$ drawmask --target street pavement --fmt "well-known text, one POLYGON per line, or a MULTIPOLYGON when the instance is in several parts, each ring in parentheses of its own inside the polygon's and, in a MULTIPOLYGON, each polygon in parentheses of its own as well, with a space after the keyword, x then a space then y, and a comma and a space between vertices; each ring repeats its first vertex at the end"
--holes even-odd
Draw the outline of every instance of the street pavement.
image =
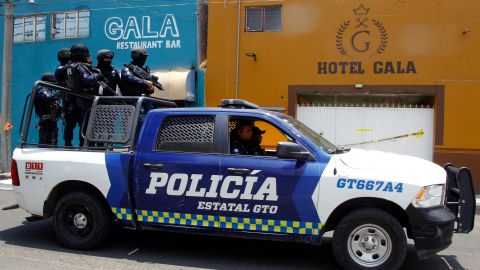
MULTIPOLYGON (((147 231, 142 233, 115 227, 110 238, 104 245, 93 251, 76 251, 63 248, 56 242, 51 225, 51 219, 31 223, 26 221, 27 213, 21 209, 0 211, 0 269, 74 269, 192 269, 338 269, 331 251, 331 238, 327 236, 321 246, 280 242, 225 238, 218 237, 147 231)), ((407 270, 423 269, 442 270, 479 269, 480 253, 480 218, 477 214, 476 229, 468 235, 455 235, 453 244, 447 249, 423 261, 418 260, 411 241, 410 242, 406 261, 402 269, 407 270)), ((0 208, 16 203, 13 191, 0 190, 0 208)))

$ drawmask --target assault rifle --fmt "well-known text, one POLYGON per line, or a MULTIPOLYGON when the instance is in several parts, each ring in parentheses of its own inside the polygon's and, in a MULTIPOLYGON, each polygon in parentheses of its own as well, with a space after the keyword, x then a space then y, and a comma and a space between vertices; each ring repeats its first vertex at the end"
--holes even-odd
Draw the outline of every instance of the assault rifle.
POLYGON ((152 82, 153 86, 154 86, 161 91, 163 91, 165 90, 160 82, 158 82, 159 77, 149 74, 149 66, 145 68, 148 70, 148 72, 141 68, 135 65, 131 64, 129 64, 125 65, 129 68, 134 75, 144 80, 148 80, 148 81, 152 82))

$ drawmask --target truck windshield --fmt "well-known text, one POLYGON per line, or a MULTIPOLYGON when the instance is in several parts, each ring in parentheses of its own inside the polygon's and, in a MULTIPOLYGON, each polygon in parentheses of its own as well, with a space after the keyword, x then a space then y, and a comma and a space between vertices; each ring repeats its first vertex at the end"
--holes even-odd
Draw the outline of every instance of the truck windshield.
POLYGON ((280 117, 283 121, 292 126, 308 138, 320 148, 330 154, 341 153, 350 150, 348 149, 340 148, 335 145, 317 133, 301 122, 291 117, 285 117, 280 117))

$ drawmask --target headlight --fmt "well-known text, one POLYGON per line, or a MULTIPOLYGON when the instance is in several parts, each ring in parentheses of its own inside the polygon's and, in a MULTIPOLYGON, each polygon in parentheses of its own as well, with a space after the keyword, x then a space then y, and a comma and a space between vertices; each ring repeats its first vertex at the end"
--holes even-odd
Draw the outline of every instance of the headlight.
POLYGON ((427 208, 436 206, 440 206, 444 204, 445 192, 445 185, 430 185, 432 186, 427 186, 422 188, 415 198, 412 203, 414 207, 419 208, 427 208))

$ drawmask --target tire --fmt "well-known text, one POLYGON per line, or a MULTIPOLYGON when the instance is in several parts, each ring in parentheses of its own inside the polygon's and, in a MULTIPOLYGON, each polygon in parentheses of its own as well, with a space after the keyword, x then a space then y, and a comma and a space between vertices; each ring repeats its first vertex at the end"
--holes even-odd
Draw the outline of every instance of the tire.
POLYGON ((86 250, 94 248, 104 241, 108 237, 111 225, 111 214, 103 202, 98 198, 89 193, 81 192, 71 192, 60 198, 55 207, 53 215, 53 225, 55 234, 58 241, 64 246, 68 248, 80 250, 86 250))
POLYGON ((342 268, 347 270, 360 269, 379 270, 383 269, 394 270, 399 268, 403 263, 405 259, 407 251, 407 242, 404 231, 398 220, 385 211, 374 208, 366 208, 353 211, 343 218, 335 229, 332 242, 333 252, 337 262, 342 268))

